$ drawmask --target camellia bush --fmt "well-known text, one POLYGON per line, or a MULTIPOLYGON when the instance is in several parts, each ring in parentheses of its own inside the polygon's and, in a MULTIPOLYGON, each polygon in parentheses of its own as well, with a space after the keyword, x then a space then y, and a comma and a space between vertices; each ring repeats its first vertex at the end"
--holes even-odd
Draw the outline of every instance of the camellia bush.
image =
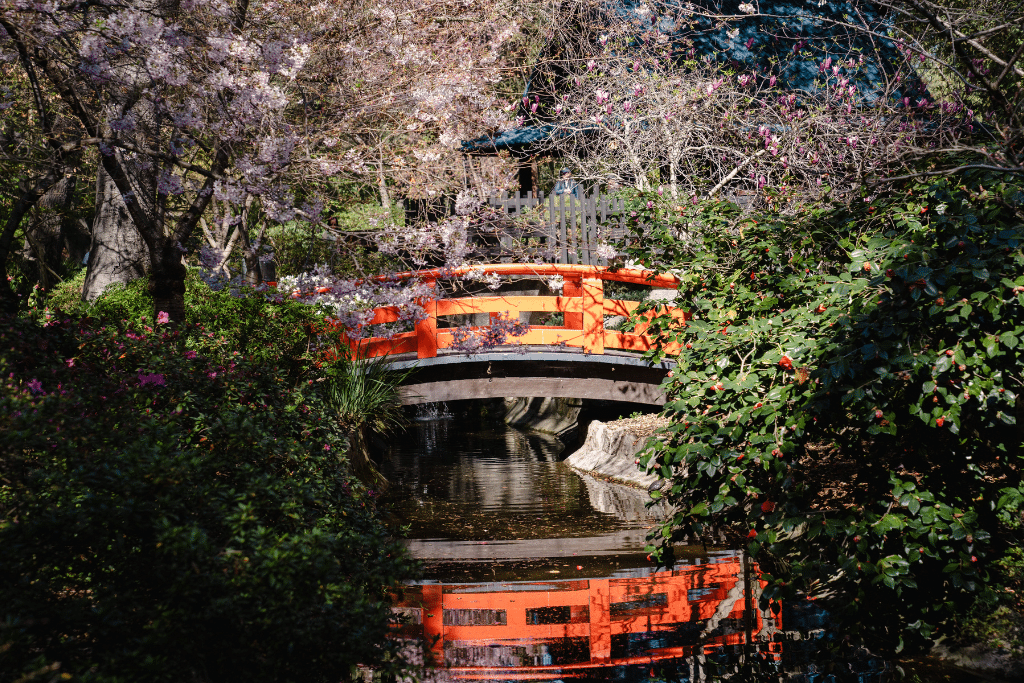
MULTIPOLYGON (((236 341, 186 323, 172 328, 161 315, 156 321, 130 322, 98 318, 4 319, 0 325, 0 473, 0 681, 60 678, 88 681, 336 681, 348 678, 357 664, 396 672, 403 662, 386 638, 391 616, 386 590, 412 575, 413 565, 374 510, 376 494, 351 477, 344 436, 327 403, 328 372, 305 360, 281 367, 236 341)), ((263 320, 264 331, 283 326, 271 315, 263 320)))
POLYGON ((1014 546, 1019 544, 1024 513, 1021 352, 1024 347, 1024 192, 1007 175, 970 172, 901 186, 886 193, 825 202, 788 213, 742 214, 727 202, 672 207, 653 194, 637 196, 631 216, 631 257, 681 277, 680 295, 694 315, 685 327, 661 317, 651 328, 662 342, 680 344, 679 367, 668 384, 669 437, 645 453, 641 462, 668 482, 662 493, 676 511, 660 528, 656 543, 664 559, 673 542, 724 532, 747 547, 769 583, 762 597, 778 609, 779 600, 805 595, 823 602, 843 632, 888 652, 925 643, 971 605, 1016 604, 1007 584, 1014 546))

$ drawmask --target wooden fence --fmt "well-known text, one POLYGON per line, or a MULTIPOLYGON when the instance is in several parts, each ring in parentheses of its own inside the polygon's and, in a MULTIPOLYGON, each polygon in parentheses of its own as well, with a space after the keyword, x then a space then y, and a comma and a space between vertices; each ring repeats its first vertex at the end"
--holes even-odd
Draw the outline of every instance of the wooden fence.
MULTIPOLYGON (((619 240, 626 235, 624 202, 622 198, 592 192, 589 196, 580 188, 579 198, 571 194, 547 195, 542 192, 535 194, 531 192, 526 196, 508 196, 506 192, 488 199, 489 205, 503 209, 510 216, 521 216, 531 209, 538 209, 533 235, 538 235, 553 254, 555 263, 608 266, 608 261, 597 256, 598 243, 619 240)), ((508 249, 513 238, 508 236, 502 238, 502 247, 508 249)))

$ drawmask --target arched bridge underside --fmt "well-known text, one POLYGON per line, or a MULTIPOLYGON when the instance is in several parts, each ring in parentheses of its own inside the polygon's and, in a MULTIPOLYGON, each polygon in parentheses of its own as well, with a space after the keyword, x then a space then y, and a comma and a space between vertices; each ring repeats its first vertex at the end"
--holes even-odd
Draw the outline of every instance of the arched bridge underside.
POLYGON ((550 397, 606 400, 663 406, 666 400, 660 384, 675 363, 652 364, 635 354, 607 351, 599 355, 586 353, 578 349, 553 350, 543 346, 501 348, 471 355, 442 352, 431 358, 418 358, 412 353, 393 356, 392 368, 410 371, 400 390, 400 401, 407 405, 443 401, 507 397, 550 397))

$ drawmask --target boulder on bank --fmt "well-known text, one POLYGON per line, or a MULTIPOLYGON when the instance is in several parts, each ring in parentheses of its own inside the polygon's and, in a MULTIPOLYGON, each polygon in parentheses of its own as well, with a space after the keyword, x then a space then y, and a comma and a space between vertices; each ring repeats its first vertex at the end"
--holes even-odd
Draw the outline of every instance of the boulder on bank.
POLYGON ((636 463, 639 454, 657 429, 669 423, 669 419, 655 415, 645 415, 606 423, 595 421, 591 422, 582 448, 569 456, 564 462, 575 469, 623 484, 648 489, 658 484, 660 478, 655 474, 642 471, 636 463))

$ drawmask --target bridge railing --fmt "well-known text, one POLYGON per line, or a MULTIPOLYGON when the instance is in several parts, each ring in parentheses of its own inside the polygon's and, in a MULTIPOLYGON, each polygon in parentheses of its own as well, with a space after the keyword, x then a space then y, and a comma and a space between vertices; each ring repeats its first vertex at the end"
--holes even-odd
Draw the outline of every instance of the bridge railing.
MULTIPOLYGON (((563 313, 563 325, 531 325, 526 334, 511 338, 510 344, 579 347, 586 353, 601 354, 610 349, 642 352, 652 348, 654 340, 646 334, 648 324, 641 322, 631 333, 605 329, 605 316, 630 316, 641 302, 605 298, 604 283, 610 281, 636 284, 665 289, 675 289, 679 283, 674 276, 646 271, 622 269, 612 271, 602 267, 564 264, 496 264, 443 271, 435 270, 405 273, 401 277, 418 278, 436 289, 438 280, 494 274, 500 276, 563 277, 564 283, 561 296, 494 295, 424 300, 419 302, 428 316, 416 324, 415 330, 385 338, 377 337, 348 340, 352 348, 361 358, 414 352, 418 358, 436 358, 438 351, 457 345, 456 329, 475 331, 487 329, 482 327, 438 327, 439 317, 487 313, 493 318, 536 312, 563 313)), ((394 307, 377 308, 370 325, 397 322, 400 312, 394 307)), ((683 310, 669 306, 662 306, 647 314, 648 318, 666 312, 679 321, 685 321, 688 316, 683 310)), ((678 353, 678 345, 669 344, 665 349, 670 353, 678 353)))

